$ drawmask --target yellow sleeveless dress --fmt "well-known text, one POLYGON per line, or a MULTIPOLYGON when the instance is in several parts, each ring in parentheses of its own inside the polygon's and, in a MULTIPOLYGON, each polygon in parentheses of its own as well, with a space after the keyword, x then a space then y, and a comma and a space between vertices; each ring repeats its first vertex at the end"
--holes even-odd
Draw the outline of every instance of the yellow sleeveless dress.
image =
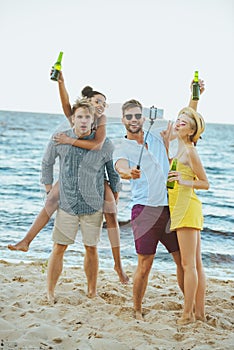
MULTIPOLYGON (((192 188, 177 184, 179 182, 175 182, 174 189, 168 189, 169 201, 169 205, 171 220, 171 230, 174 230, 178 228, 186 227, 195 228, 201 230, 203 226, 202 204, 192 188)), ((193 180, 197 178, 190 167, 185 165, 178 161, 177 162, 177 169, 181 174, 182 178, 188 180, 193 180)))

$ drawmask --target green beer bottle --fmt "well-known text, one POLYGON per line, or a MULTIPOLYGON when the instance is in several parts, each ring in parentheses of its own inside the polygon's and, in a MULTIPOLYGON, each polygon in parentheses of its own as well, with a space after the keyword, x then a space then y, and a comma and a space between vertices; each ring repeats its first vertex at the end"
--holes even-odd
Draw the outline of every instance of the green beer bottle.
POLYGON ((62 69, 61 63, 63 55, 63 52, 60 52, 58 58, 56 62, 52 68, 51 80, 56 81, 58 81, 61 69, 62 69))
MULTIPOLYGON (((177 160, 175 157, 172 162, 170 170, 172 171, 176 171, 177 165, 177 160)), ((169 182, 168 180, 167 182, 167 188, 169 189, 173 189, 175 184, 175 181, 169 182)))
POLYGON ((200 89, 199 82, 198 71, 195 71, 194 76, 192 87, 192 100, 199 100, 200 94, 200 89))

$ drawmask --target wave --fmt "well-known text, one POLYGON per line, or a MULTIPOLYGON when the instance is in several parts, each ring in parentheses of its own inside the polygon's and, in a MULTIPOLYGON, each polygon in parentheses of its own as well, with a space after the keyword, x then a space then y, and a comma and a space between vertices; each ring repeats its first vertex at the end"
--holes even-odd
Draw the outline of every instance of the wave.
MULTIPOLYGON (((224 219, 229 222, 233 222, 234 224, 234 217, 231 215, 225 214, 227 215, 223 215, 207 214, 209 215, 204 215, 207 220, 218 219, 222 219, 222 220, 224 219)), ((223 207, 231 209, 233 209, 233 206, 222 206, 222 210, 223 208, 223 207)))
POLYGON ((230 254, 224 254, 208 252, 203 252, 202 255, 203 260, 207 263, 209 262, 213 264, 215 263, 230 264, 234 263, 234 255, 230 254))
MULTIPOLYGON (((209 266, 213 264, 228 265, 232 265, 234 262, 234 255, 229 253, 230 254, 225 254, 216 252, 212 252, 205 250, 207 251, 202 251, 202 259, 206 267, 211 267, 209 266)), ((171 259, 170 254, 168 254, 165 250, 161 251, 161 249, 156 255, 155 260, 166 261, 170 261, 171 259)))
MULTIPOLYGON (((212 207, 218 208, 222 208, 222 210, 225 208, 230 209, 234 209, 234 206, 231 204, 226 204, 228 203, 224 204, 223 202, 221 206, 220 203, 212 203, 212 207)), ((205 217, 211 217, 209 218, 215 217, 219 217, 219 215, 216 215, 210 214, 205 217)), ((205 205, 209 206, 207 205, 210 205, 210 203, 208 200, 207 202, 203 201, 203 206, 205 205)), ((208 196, 207 197, 208 199, 208 196)))
POLYGON ((216 235, 228 237, 233 237, 234 239, 234 232, 227 231, 215 230, 208 227, 204 227, 202 231, 203 233, 207 233, 211 235, 216 235))

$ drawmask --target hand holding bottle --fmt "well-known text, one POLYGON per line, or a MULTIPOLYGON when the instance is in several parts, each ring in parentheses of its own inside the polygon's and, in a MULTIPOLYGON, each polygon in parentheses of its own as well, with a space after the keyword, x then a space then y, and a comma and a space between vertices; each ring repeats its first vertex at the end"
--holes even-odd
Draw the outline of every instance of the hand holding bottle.
POLYGON ((192 87, 192 99, 195 100, 199 100, 200 96, 200 89, 199 82, 198 71, 195 71, 194 76, 192 87))
MULTIPOLYGON (((200 89, 200 96, 205 90, 205 85, 204 80, 200 79, 199 78, 198 82, 200 89)), ((193 79, 190 85, 190 89, 192 93, 192 89, 194 81, 193 79)))
MULTIPOLYGON (((64 78, 61 70, 59 76, 59 77, 57 81, 59 83, 64 83, 64 78)), ((53 72, 53 68, 52 66, 50 73, 50 77, 51 76, 53 72)))
POLYGON ((54 81, 58 81, 59 80, 60 74, 62 68, 61 61, 62 63, 63 52, 60 52, 58 58, 56 62, 52 68, 52 73, 51 71, 50 79, 54 81))
POLYGON ((174 189, 175 181, 176 180, 178 179, 175 176, 179 174, 176 172, 177 166, 177 160, 175 157, 172 162, 170 170, 168 175, 167 186, 168 189, 174 189))

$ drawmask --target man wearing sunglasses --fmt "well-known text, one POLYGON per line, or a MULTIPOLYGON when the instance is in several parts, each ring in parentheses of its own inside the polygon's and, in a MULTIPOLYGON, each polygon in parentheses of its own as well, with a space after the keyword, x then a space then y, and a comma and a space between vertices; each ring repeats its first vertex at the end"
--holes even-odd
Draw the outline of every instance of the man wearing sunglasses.
MULTIPOLYGON (((144 138, 145 134, 143 130, 145 119, 142 114, 142 106, 140 102, 135 100, 129 100, 122 105, 122 122, 126 129, 127 134, 121 144, 117 146, 114 153, 115 167, 121 178, 130 180, 131 186, 132 199, 131 204, 132 208, 131 219, 136 251, 138 256, 138 265, 134 276, 133 287, 133 299, 135 315, 136 319, 143 320, 142 309, 142 302, 148 282, 148 278, 156 252, 158 242, 161 242, 172 256, 177 266, 177 280, 179 286, 183 293, 183 274, 176 232, 170 232, 170 218, 168 204, 166 184, 169 168, 169 162, 167 152, 169 141, 171 126, 169 122, 167 130, 153 134, 149 132, 146 143, 144 138), (144 144, 144 148, 140 168, 138 170, 139 156, 144 144)), ((196 110, 198 102, 191 99, 189 105, 196 110)), ((204 92, 204 83, 200 80, 200 91, 204 92)))

